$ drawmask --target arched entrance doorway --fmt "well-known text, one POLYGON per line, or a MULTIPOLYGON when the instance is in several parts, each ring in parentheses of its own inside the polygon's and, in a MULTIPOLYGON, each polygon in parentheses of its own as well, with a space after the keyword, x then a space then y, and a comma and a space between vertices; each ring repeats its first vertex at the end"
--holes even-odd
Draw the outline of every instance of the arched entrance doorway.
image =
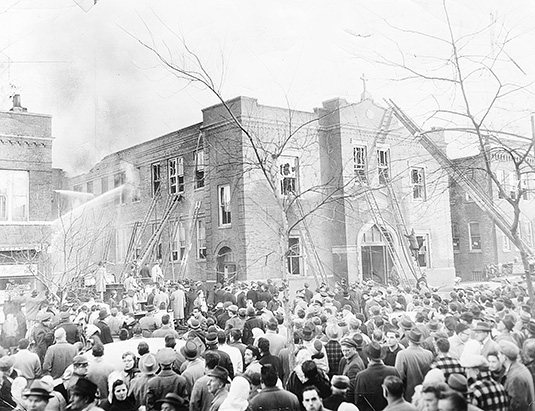
POLYGON ((236 279, 236 265, 233 252, 229 247, 223 246, 219 251, 217 255, 216 264, 217 282, 221 284, 230 282, 234 282, 236 279))
POLYGON ((389 275, 394 264, 388 247, 394 247, 392 236, 387 230, 380 230, 378 226, 374 224, 362 234, 361 249, 362 276, 363 280, 373 280, 380 283, 387 284, 389 275))

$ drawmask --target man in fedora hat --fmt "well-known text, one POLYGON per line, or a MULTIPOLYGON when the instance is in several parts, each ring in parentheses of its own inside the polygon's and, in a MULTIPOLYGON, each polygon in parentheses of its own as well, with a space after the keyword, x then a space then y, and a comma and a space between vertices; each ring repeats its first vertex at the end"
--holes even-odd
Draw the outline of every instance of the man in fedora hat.
POLYGON ((147 385, 150 380, 155 377, 156 373, 159 369, 158 361, 155 355, 151 353, 147 353, 142 356, 139 361, 139 369, 141 370, 142 374, 131 381, 130 392, 134 397, 136 401, 136 407, 145 406, 147 397, 147 385))
POLYGON ((206 374, 210 379, 208 385, 208 390, 213 396, 211 404, 210 411, 218 411, 221 405, 228 395, 227 384, 230 384, 229 374, 226 368, 219 365, 212 370, 206 374))
POLYGON ((325 334, 329 341, 324 345, 325 350, 327 354, 327 358, 329 366, 329 371, 328 375, 331 379, 337 373, 339 364, 343 356, 339 339, 341 332, 339 326, 335 323, 329 323, 325 329, 325 334))
POLYGON ((200 357, 198 344, 193 339, 189 339, 180 349, 181 354, 183 355, 186 361, 183 364, 181 368, 182 370, 181 374, 186 380, 187 393, 191 393, 196 380, 202 377, 205 373, 205 363, 204 359, 200 357))
POLYGON ((405 385, 405 400, 410 401, 414 393, 414 388, 418 385, 422 383, 425 375, 429 370, 434 358, 433 354, 429 351, 424 349, 420 346, 423 340, 422 334, 416 330, 411 330, 406 335, 409 342, 407 349, 400 351, 396 358, 395 367, 399 373, 401 378, 405 385))
POLYGON ((71 344, 80 341, 80 330, 78 326, 71 321, 71 316, 69 307, 64 307, 64 310, 59 313, 59 325, 56 327, 65 329, 66 333, 66 337, 67 341, 71 344))
POLYGON ((499 352, 499 344, 492 340, 491 335, 492 330, 489 324, 485 322, 478 322, 473 329, 475 339, 482 345, 481 354, 485 357, 491 352, 499 352))
POLYGON ((100 330, 100 338, 102 343, 105 344, 112 343, 113 339, 110 328, 107 324, 105 320, 109 315, 108 311, 104 308, 99 311, 98 317, 98 321, 95 322, 95 324, 100 330))
POLYGON ((350 386, 347 392, 347 397, 348 401, 353 401, 354 393, 354 381, 357 374, 365 368, 362 360, 357 351, 358 345, 354 338, 347 337, 342 339, 341 346, 343 357, 340 362, 338 372, 339 375, 344 375, 348 377, 350 381, 350 386))
MULTIPOLYGON (((25 402, 25 406, 27 410, 36 411, 43 411, 47 408, 49 401, 52 397, 50 387, 49 385, 40 380, 35 380, 30 386, 27 390, 23 391, 22 396, 25 402)), ((2 407, 0 404, 0 408, 2 407)))
POLYGON ((174 393, 168 393, 164 398, 157 401, 156 408, 157 410, 166 411, 187 411, 188 409, 187 402, 183 398, 178 395, 174 393))
POLYGON ((97 385, 89 380, 84 378, 80 378, 70 390, 71 396, 71 402, 68 408, 73 411, 104 411, 99 407, 95 404, 98 389, 97 385))
POLYGON ((367 368, 357 374, 355 378, 354 398, 350 401, 356 404, 360 411, 367 410, 365 411, 381 410, 386 407, 387 402, 383 395, 381 385, 385 377, 391 375, 399 377, 399 373, 394 367, 385 365, 382 360, 384 353, 379 343, 375 342, 371 342, 364 350, 368 358, 369 364, 367 368))

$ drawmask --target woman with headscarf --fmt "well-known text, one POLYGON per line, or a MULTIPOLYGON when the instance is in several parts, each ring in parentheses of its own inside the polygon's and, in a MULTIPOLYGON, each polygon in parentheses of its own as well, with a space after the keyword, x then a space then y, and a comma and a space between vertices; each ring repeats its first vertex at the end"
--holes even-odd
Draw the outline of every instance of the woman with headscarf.
POLYGON ((250 385, 249 381, 245 378, 241 376, 236 376, 232 381, 229 391, 228 395, 221 405, 218 411, 246 411, 249 405, 248 400, 249 395, 250 391, 250 385))
POLYGON ((101 408, 107 411, 137 411, 136 400, 132 395, 128 395, 128 388, 125 382, 119 379, 119 380, 114 381, 111 391, 111 401, 107 400, 102 403, 101 408))
MULTIPOLYGON (((127 351, 122 354, 123 366, 123 371, 115 371, 110 374, 108 378, 108 383, 109 385, 113 384, 116 380, 120 380, 124 382, 129 389, 133 379, 140 374, 140 370, 137 367, 136 360, 136 356, 132 351, 127 351)), ((111 388, 110 393, 111 395, 111 388)))

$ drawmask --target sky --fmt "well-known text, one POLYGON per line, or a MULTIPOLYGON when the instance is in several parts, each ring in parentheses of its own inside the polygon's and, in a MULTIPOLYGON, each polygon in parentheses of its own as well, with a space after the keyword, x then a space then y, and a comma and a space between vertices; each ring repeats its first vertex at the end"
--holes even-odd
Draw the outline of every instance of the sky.
MULTIPOLYGON (((74 174, 85 172, 105 155, 201 121, 201 110, 217 102, 214 95, 196 84, 188 84, 172 75, 138 40, 151 44, 178 64, 191 66, 191 61, 184 60, 182 41, 197 55, 227 99, 242 95, 257 98, 261 104, 311 111, 330 98, 341 97, 357 103, 363 90, 362 73, 367 77, 366 87, 376 102, 382 104, 383 98, 392 98, 423 127, 461 124, 466 120, 442 114, 431 116, 437 108, 457 110, 462 101, 461 95, 448 84, 431 79, 411 79, 396 63, 404 62, 428 77, 452 75, 451 46, 437 39, 449 37, 442 1, 432 0, 292 0, 253 1, 247 0, 207 0, 200 2, 173 0, 100 0, 92 7, 92 0, 0 0, 0 111, 11 108, 10 96, 15 92, 21 93, 22 103, 29 111, 53 115, 53 166, 74 174)), ((522 86, 520 90, 504 96, 489 117, 489 126, 529 135, 529 115, 534 105, 531 82, 535 81, 534 30, 535 7, 531 1, 447 0, 447 8, 453 33, 459 39, 460 53, 466 56, 470 102, 480 116, 495 92, 496 80, 488 71, 473 70, 469 56, 487 56, 484 62, 498 74, 502 83, 522 86)))

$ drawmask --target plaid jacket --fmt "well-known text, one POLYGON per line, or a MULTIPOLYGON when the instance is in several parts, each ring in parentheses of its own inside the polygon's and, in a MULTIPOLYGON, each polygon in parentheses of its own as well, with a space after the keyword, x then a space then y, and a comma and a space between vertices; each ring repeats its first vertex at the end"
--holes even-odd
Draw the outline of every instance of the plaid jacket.
POLYGON ((326 351, 328 361, 329 369, 329 377, 337 373, 340 361, 344 357, 341 350, 341 346, 339 342, 335 340, 329 340, 324 347, 326 351))
POLYGON ((444 373, 445 379, 447 382, 449 375, 450 375, 455 373, 465 375, 464 367, 461 367, 460 362, 456 359, 445 354, 439 353, 431 365, 431 369, 436 368, 440 370, 444 373))
POLYGON ((479 379, 470 386, 470 390, 472 393, 472 404, 486 411, 508 411, 509 401, 509 397, 503 385, 493 380, 488 371, 481 371, 479 379))

